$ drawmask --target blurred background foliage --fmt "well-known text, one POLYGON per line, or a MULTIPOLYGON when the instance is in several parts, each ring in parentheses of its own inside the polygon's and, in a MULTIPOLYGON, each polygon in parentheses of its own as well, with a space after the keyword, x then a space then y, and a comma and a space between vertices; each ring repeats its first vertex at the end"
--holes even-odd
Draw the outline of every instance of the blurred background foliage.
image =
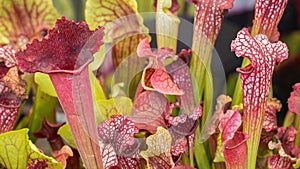
POLYGON ((85 0, 53 0, 53 4, 61 15, 65 16, 69 19, 76 20, 74 21, 79 21, 84 20, 84 14, 85 0))
MULTIPOLYGON (((63 15, 70 19, 72 19, 76 21, 84 20, 84 14, 85 0, 53 0, 53 3, 61 15, 63 15)), ((187 1, 183 0, 179 0, 178 2, 180 7, 178 12, 179 16, 183 17, 184 18, 189 18, 193 17, 194 11, 194 6, 192 5, 187 1)), ((154 12, 152 5, 153 5, 154 1, 155 0, 137 0, 138 7, 138 11, 141 12, 154 12)))

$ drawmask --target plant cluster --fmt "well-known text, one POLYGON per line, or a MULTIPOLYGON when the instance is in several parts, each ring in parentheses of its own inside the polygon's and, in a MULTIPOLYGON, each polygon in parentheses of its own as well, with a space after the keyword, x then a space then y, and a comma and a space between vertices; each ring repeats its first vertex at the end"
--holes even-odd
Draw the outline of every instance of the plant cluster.
POLYGON ((180 22, 178 11, 180 6, 176 0, 155 0, 153 5, 155 12, 157 49, 152 50, 150 46, 150 32, 144 24, 142 14, 138 13, 137 0, 86 0, 85 9, 85 21, 76 22, 60 15, 50 0, 0 0, 0 163, 0 168, 24 168, 31 169, 50 168, 54 169, 67 168, 109 169, 113 168, 132 169, 148 168, 159 169, 186 169, 199 168, 204 169, 217 168, 251 169, 260 168, 279 169, 300 168, 300 136, 297 132, 300 128, 300 83, 295 84, 288 102, 289 109, 283 128, 277 125, 276 113, 281 110, 282 104, 278 99, 272 97, 272 77, 275 66, 288 59, 288 49, 286 44, 280 41, 277 27, 287 4, 287 0, 256 0, 253 27, 241 29, 231 43, 231 50, 239 57, 245 57, 241 68, 236 69, 239 74, 234 93, 222 93, 215 101, 211 67, 213 48, 226 12, 233 7, 233 0, 192 0, 188 3, 194 4, 194 29, 191 49, 184 49, 177 53, 178 34, 180 22), (44 152, 43 147, 38 148, 34 143, 41 138, 46 138, 52 149, 48 152, 44 152), (57 123, 56 116, 60 105, 66 118, 66 123, 57 123), (215 110, 211 109, 216 101, 215 110), (31 99, 33 104, 27 104, 31 99))

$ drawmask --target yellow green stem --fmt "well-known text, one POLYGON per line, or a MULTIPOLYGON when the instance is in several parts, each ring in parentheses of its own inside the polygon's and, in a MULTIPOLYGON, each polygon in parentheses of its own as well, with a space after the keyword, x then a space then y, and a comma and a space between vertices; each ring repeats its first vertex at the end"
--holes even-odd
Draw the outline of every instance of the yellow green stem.
POLYGON ((194 144, 195 152, 195 156, 197 167, 197 168, 202 169, 211 169, 211 165, 208 154, 206 151, 206 149, 204 143, 200 143, 200 130, 199 125, 196 130, 195 141, 195 146, 194 144))
POLYGON ((296 115, 294 122, 294 126, 295 128, 298 132, 296 136, 295 145, 299 147, 300 145, 300 131, 299 133, 300 129, 300 115, 296 115))
POLYGON ((32 115, 29 122, 28 128, 30 129, 29 132, 29 136, 32 141, 35 141, 36 139, 33 135, 33 133, 39 129, 41 129, 40 128, 42 124, 42 119, 45 118, 50 122, 55 123, 56 119, 55 118, 55 113, 56 107, 58 103, 58 99, 55 97, 50 96, 47 94, 41 91, 39 86, 37 86, 36 91, 36 93, 33 106, 32 115))

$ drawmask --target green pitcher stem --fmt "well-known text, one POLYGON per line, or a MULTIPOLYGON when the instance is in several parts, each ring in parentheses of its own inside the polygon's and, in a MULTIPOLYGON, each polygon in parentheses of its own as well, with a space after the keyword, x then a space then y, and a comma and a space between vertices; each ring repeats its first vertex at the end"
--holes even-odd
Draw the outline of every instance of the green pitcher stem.
POLYGON ((295 120, 296 116, 295 113, 294 113, 290 111, 289 110, 286 114, 283 124, 283 127, 286 128, 293 124, 295 127, 295 120))
POLYGON ((187 151, 186 151, 182 154, 181 159, 182 164, 186 165, 190 165, 189 162, 190 164, 189 155, 187 151))
POLYGON ((158 48, 161 48, 166 47, 173 50, 175 52, 176 52, 177 46, 177 42, 178 30, 180 21, 178 17, 168 10, 172 5, 172 0, 158 0, 157 2, 156 21, 156 30, 157 44, 158 48))
POLYGON ((296 146, 300 147, 300 131, 299 133, 300 129, 300 115, 296 115, 294 122, 294 126, 295 128, 298 132, 296 136, 295 143, 296 146))
POLYGON ((189 146, 188 145, 189 150, 188 148, 189 152, 189 162, 190 166, 195 167, 194 158, 195 149, 192 143, 191 145, 190 142, 193 141, 194 143, 195 139, 192 139, 190 135, 188 138, 188 142, 189 146))
MULTIPOLYGON (((202 99, 205 85, 205 77, 206 71, 211 71, 207 69, 211 68, 210 67, 211 60, 212 48, 208 47, 195 47, 196 49, 195 48, 196 52, 198 50, 200 52, 194 53, 193 51, 190 66, 190 68, 192 77, 195 81, 195 86, 193 87, 194 91, 195 101, 196 104, 199 104, 202 99), (198 55, 202 54, 201 55, 201 56, 198 55)), ((196 42, 195 46, 199 45, 203 46, 201 45, 202 41, 202 38, 200 38, 200 40, 196 42)), ((193 48, 192 49, 194 52, 193 48)))
MULTIPOLYGON (((210 66, 209 66, 207 70, 206 72, 205 70, 205 85, 204 89, 205 89, 204 93, 203 108, 203 113, 202 118, 201 129, 203 129, 205 125, 206 122, 209 122, 210 119, 212 114, 211 113, 213 101, 213 82, 211 73, 210 68, 210 66)), ((210 62, 208 63, 210 64, 210 62)))
MULTIPOLYGON (((233 94, 232 103, 233 107, 235 105, 240 105, 238 104, 242 103, 242 90, 241 83, 240 74, 239 77, 238 76, 234 92, 233 94)), ((246 58, 243 58, 242 66, 240 67, 244 67, 248 65, 249 63, 250 65, 250 60, 246 58)))
POLYGON ((207 153, 204 143, 200 143, 200 130, 199 125, 196 130, 195 138, 194 153, 197 166, 197 168, 202 169, 211 169, 211 164, 209 156, 210 154, 207 153))
POLYGON ((42 123, 42 119, 45 118, 50 122, 55 123, 55 113, 56 107, 58 103, 58 99, 55 97, 50 96, 42 91, 41 90, 39 86, 37 86, 36 91, 35 100, 33 106, 32 113, 28 127, 30 129, 29 132, 29 136, 32 141, 34 141, 37 139, 32 134, 40 128, 42 123))
POLYGON ((259 146, 262 129, 263 121, 265 112, 264 114, 264 112, 265 108, 260 108, 260 110, 258 112, 259 115, 256 116, 252 114, 248 114, 246 117, 244 113, 243 128, 243 132, 249 135, 249 139, 247 141, 247 169, 255 169, 256 167, 256 162, 258 150, 258 146, 259 146))

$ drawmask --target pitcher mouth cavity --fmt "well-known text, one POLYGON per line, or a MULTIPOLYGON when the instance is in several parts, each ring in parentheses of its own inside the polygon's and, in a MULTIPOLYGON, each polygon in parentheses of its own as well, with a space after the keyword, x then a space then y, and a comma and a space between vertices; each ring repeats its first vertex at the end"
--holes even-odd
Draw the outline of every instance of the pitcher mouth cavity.
POLYGON ((237 70, 237 72, 244 74, 251 74, 249 73, 253 72, 254 68, 252 65, 253 64, 250 64, 245 67, 243 68, 239 68, 235 69, 237 70))

